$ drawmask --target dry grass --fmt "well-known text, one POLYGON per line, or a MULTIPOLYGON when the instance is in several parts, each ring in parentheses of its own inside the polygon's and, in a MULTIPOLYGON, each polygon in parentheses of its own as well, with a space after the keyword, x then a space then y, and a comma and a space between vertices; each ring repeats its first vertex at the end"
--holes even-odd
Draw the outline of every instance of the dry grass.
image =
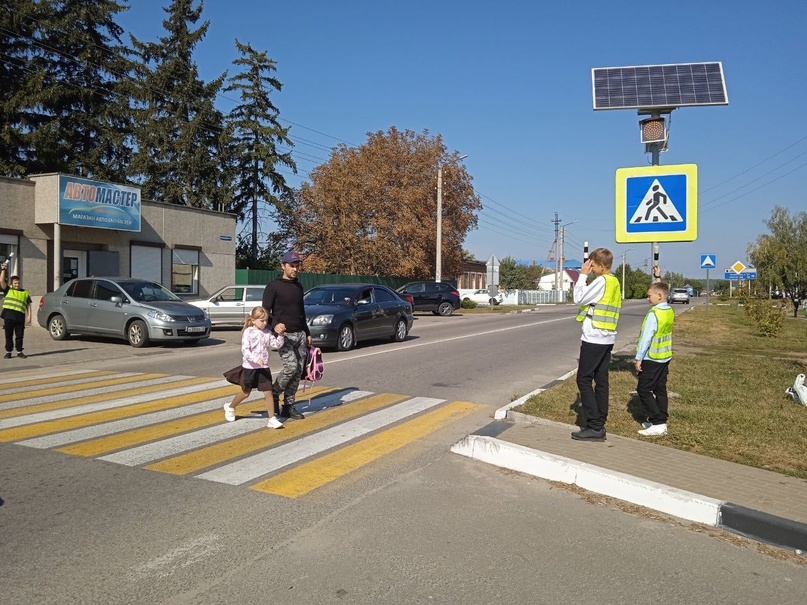
MULTIPOLYGON (((807 479, 807 407, 797 404, 783 393, 799 373, 807 373, 807 321, 804 317, 786 319, 783 332, 778 338, 766 338, 756 335, 754 327, 741 308, 735 305, 707 307, 703 305, 676 317, 674 336, 674 355, 667 385, 670 392, 670 434, 654 443, 807 479)), ((608 432, 637 439, 637 426, 647 415, 635 393, 636 383, 632 349, 614 355, 611 366, 608 432)), ((516 411, 563 422, 575 423, 581 410, 575 381, 574 377, 531 398, 516 411)))

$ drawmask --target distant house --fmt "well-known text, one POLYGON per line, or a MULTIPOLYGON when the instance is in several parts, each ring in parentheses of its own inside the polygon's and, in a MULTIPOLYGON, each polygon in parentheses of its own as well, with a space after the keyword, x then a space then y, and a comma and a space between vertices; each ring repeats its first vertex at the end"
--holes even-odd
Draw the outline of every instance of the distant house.
MULTIPOLYGON (((560 289, 563 291, 567 291, 572 290, 580 275, 578 270, 574 269, 567 269, 561 272, 559 277, 560 283, 560 289)), ((540 280, 538 287, 539 290, 555 290, 555 272, 544 275, 540 280)))

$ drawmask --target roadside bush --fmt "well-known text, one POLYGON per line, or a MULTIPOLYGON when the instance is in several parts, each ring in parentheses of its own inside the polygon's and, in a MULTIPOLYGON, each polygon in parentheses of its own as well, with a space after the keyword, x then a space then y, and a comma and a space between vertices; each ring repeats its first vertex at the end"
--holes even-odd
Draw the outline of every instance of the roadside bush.
POLYGON ((469 300, 463 300, 461 303, 461 308, 466 309, 473 309, 477 307, 477 303, 473 301, 468 299, 469 300))
POLYGON ((762 336, 771 338, 777 336, 781 333, 784 323, 784 306, 779 302, 773 302, 762 299, 748 299, 745 303, 744 308, 745 314, 755 323, 758 333, 762 336))

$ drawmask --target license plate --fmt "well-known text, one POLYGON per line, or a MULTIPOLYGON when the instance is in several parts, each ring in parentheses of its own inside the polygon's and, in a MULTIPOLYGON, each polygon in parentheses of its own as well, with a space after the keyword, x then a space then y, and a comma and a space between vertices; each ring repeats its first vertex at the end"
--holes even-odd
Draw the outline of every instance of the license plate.
POLYGON ((194 327, 188 327, 186 328, 186 332, 192 333, 193 332, 205 332, 206 328, 203 326, 196 326, 194 327))

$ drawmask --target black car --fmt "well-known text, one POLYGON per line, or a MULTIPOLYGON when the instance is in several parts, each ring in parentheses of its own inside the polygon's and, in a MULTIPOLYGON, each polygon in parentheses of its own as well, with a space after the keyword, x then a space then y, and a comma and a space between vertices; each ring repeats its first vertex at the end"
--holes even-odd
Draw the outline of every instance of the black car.
POLYGON ((414 300, 414 311, 432 311, 435 315, 448 316, 461 306, 460 292, 452 284, 444 282, 418 281, 408 283, 398 288, 397 292, 402 295, 411 295, 414 300))
POLYGON ((312 338, 313 344, 321 348, 332 347, 342 351, 351 350, 359 340, 390 338, 394 341, 404 341, 413 324, 412 305, 386 286, 375 284, 329 284, 314 287, 305 293, 304 300, 307 322, 312 338))

